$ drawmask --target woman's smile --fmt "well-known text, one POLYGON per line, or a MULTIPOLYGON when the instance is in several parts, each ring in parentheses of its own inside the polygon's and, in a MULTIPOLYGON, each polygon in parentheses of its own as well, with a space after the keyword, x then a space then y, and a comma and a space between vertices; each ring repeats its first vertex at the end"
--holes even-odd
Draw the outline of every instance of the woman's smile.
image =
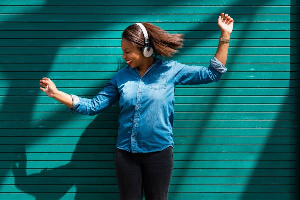
POLYGON ((129 66, 132 62, 132 60, 126 60, 126 61, 129 66))

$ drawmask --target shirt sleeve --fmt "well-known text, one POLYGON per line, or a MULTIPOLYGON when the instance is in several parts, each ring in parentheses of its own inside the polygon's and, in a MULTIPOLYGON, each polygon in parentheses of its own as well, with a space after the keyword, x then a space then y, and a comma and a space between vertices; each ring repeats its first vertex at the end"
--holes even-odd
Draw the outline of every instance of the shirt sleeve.
POLYGON ((73 109, 69 107, 69 111, 73 113, 77 112, 78 113, 85 115, 91 115, 89 116, 95 115, 103 111, 115 103, 120 97, 117 86, 116 85, 114 80, 112 79, 104 86, 103 90, 99 92, 96 96, 91 99, 80 97, 76 95, 71 94, 73 103, 73 109))
POLYGON ((214 57, 210 60, 210 63, 209 67, 199 66, 191 66, 180 63, 179 63, 175 61, 174 67, 175 71, 174 80, 175 78, 175 85, 179 84, 184 85, 189 85, 204 84, 219 81, 222 75, 222 74, 226 73, 227 69, 216 57, 214 57))

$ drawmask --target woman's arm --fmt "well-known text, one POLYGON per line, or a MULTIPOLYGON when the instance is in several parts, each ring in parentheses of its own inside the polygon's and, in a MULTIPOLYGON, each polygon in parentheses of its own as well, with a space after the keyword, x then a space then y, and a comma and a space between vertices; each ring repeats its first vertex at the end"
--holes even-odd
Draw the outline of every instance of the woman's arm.
MULTIPOLYGON (((221 35, 220 38, 222 38, 226 40, 230 40, 230 37, 231 33, 232 33, 234 20, 227 14, 222 13, 218 20, 218 25, 221 31, 221 35)), ((225 67, 226 63, 228 53, 229 43, 229 42, 220 41, 219 39, 219 43, 217 51, 215 55, 215 56, 225 67)))
POLYGON ((95 115, 103 111, 113 104, 118 100, 120 96, 117 88, 114 82, 114 78, 105 85, 102 91, 101 91, 94 97, 92 99, 80 97, 75 95, 70 95, 56 89, 55 84, 48 78, 44 77, 44 78, 40 80, 41 90, 45 92, 49 97, 53 98, 69 107, 71 112, 76 112, 85 115, 95 115))
POLYGON ((64 92, 57 90, 56 94, 55 92, 54 94, 52 98, 53 98, 67 106, 72 109, 73 109, 73 104, 71 95, 68 94, 64 92))

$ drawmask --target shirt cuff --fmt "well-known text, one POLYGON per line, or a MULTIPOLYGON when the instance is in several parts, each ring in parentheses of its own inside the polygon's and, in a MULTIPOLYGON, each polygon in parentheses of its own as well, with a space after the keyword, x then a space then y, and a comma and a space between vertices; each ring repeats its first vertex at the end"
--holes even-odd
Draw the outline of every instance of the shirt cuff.
POLYGON ((73 114, 74 113, 76 109, 74 109, 77 104, 79 104, 80 101, 78 96, 71 94, 72 100, 73 109, 71 108, 69 108, 69 112, 70 110, 73 114))
POLYGON ((227 68, 215 57, 211 59, 211 66, 216 70, 221 73, 225 73, 227 72, 227 68))

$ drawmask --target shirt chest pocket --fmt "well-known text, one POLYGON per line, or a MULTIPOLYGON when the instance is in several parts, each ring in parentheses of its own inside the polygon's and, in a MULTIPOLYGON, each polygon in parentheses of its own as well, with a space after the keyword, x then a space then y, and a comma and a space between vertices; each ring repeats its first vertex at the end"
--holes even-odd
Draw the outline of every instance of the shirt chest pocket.
POLYGON ((165 89, 167 84, 167 76, 168 78, 167 74, 155 74, 151 76, 151 80, 149 81, 149 85, 148 85, 150 89, 158 90, 165 89))

